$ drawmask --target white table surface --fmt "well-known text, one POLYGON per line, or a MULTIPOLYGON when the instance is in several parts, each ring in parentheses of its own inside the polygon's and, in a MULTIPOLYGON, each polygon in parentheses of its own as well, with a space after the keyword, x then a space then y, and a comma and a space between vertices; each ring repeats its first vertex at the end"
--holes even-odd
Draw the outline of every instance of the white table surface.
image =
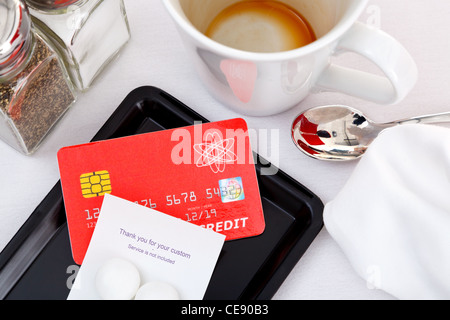
MULTIPOLYGON (((119 57, 89 91, 79 96, 78 101, 57 126, 38 151, 31 157, 23 156, 0 141, 0 250, 2 250, 59 179, 56 153, 62 147, 89 142, 96 133, 130 91, 144 85, 152 85, 167 91, 211 121, 240 117, 213 99, 199 81, 188 59, 172 21, 159 0, 125 0, 132 33, 132 40, 119 57)), ((308 158, 295 148, 290 137, 290 125, 297 114, 310 107, 327 104, 346 104, 358 108, 377 121, 387 121, 417 115, 450 111, 450 42, 448 36, 450 29, 450 2, 446 0, 372 0, 366 11, 361 17, 361 21, 376 25, 402 42, 416 60, 420 74, 420 79, 412 93, 402 102, 394 106, 382 106, 335 93, 326 93, 311 95, 296 107, 280 115, 265 118, 245 117, 251 129, 279 130, 279 142, 272 145, 266 157, 315 193, 326 203, 334 198, 345 184, 357 163, 326 163, 308 158)), ((324 228, 273 299, 392 299, 393 297, 380 290, 369 289, 365 282, 354 271, 336 243, 324 228)), ((377 71, 370 63, 352 54, 347 54, 337 59, 340 63, 371 71, 377 71)))

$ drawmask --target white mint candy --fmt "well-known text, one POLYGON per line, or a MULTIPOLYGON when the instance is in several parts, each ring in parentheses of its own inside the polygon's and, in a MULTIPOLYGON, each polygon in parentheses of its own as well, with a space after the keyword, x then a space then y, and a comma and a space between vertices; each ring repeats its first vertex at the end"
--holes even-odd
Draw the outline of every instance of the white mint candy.
POLYGON ((179 294, 176 289, 167 283, 156 281, 155 281, 144 284, 138 291, 135 296, 135 300, 180 300, 179 294))
POLYGON ((117 258, 109 260, 97 271, 95 282, 96 281, 96 289, 102 300, 132 300, 140 286, 140 274, 136 267, 131 263, 125 260, 117 258))

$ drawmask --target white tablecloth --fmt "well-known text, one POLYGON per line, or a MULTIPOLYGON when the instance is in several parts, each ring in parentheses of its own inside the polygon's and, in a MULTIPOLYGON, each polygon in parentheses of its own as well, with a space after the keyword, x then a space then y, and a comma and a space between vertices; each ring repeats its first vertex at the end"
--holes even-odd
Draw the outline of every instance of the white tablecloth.
MULTIPOLYGON (((59 179, 56 153, 61 147, 89 142, 96 133, 130 91, 144 85, 157 86, 173 95, 210 120, 214 121, 242 116, 231 111, 213 99, 198 80, 170 17, 159 0, 125 0, 132 33, 132 40, 120 56, 88 92, 80 95, 77 102, 33 156, 27 158, 0 141, 0 250, 2 250, 59 179)), ((376 121, 387 121, 424 114, 450 111, 450 43, 447 38, 450 27, 450 2, 446 0, 371 0, 366 12, 361 17, 361 21, 379 26, 402 42, 416 60, 420 73, 420 80, 412 93, 403 101, 395 106, 381 106, 336 93, 325 93, 310 96, 295 108, 282 114, 268 118, 245 117, 251 129, 279 130, 279 141, 271 145, 270 151, 255 149, 318 195, 326 203, 334 198, 346 182, 357 163, 324 163, 307 157, 297 150, 290 139, 290 125, 297 114, 310 107, 327 104, 346 104, 358 108, 376 121)), ((393 299, 382 291, 372 289, 354 271, 338 246, 324 229, 284 283, 274 299, 393 299)), ((352 54, 347 54, 336 59, 340 63, 371 71, 377 71, 369 62, 352 54)))

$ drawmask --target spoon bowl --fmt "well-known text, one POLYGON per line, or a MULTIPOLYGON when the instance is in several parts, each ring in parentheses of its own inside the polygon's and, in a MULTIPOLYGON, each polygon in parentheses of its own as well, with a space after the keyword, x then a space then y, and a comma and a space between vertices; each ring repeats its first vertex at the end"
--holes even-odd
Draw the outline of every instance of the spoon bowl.
POLYGON ((294 121, 292 125, 292 138, 296 146, 307 155, 316 159, 334 161, 344 161, 355 160, 362 157, 373 140, 384 130, 390 127, 402 124, 423 123, 433 123, 446 122, 450 121, 450 113, 444 113, 419 117, 410 119, 380 124, 375 123, 369 119, 361 112, 348 106, 335 105, 312 108, 299 115, 294 121))

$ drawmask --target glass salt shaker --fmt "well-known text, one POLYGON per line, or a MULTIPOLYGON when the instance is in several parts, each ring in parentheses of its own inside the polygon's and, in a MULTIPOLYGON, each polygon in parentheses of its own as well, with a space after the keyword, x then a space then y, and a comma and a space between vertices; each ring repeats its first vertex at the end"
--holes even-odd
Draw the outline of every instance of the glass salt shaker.
POLYGON ((83 91, 89 88, 95 79, 128 42, 131 36, 125 8, 123 0, 26 0, 30 10, 34 24, 53 41, 55 47, 63 61, 73 83, 77 89, 83 91))
POLYGON ((58 56, 48 43, 46 39, 34 31, 27 7, 22 0, 0 0, 0 138, 19 151, 28 155, 34 152, 53 127, 65 113, 75 100, 75 90, 58 56))

